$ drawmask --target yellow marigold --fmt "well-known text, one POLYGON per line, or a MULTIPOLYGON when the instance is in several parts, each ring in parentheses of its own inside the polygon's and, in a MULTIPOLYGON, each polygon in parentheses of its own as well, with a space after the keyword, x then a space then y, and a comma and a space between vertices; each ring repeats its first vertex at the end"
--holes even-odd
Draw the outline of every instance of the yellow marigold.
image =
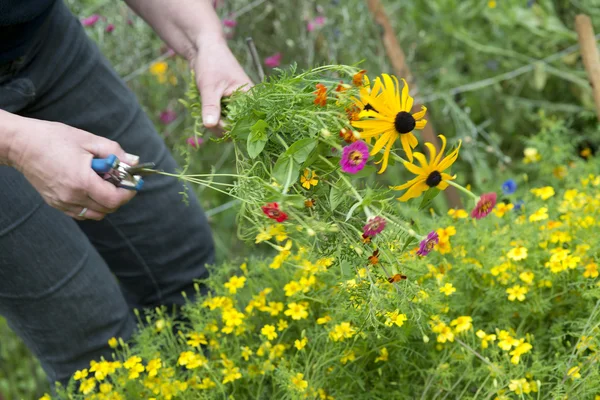
POLYGON ((540 160, 541 156, 536 148, 533 148, 529 147, 524 149, 524 158, 523 162, 526 164, 530 163, 534 163, 540 160))
POLYGON ((319 181, 318 181, 316 173, 313 171, 308 170, 310 169, 305 169, 303 174, 301 177, 301 182, 302 186, 306 189, 310 189, 312 187, 310 186, 315 186, 317 185, 319 181))
POLYGON ((522 281, 527 284, 532 284, 534 277, 534 273, 530 271, 525 271, 521 273, 520 273, 519 277, 521 280, 522 281))
POLYGON ((508 212, 514 208, 514 206, 512 203, 506 204, 503 202, 498 202, 493 210, 493 211, 495 215, 501 218, 502 217, 508 212))
POLYGON ((114 349, 115 348, 118 346, 118 340, 114 337, 113 337, 109 339, 108 343, 110 347, 114 349))
POLYGON ((505 351, 509 351, 512 347, 517 345, 520 343, 519 340, 513 338, 508 331, 502 330, 498 332, 498 338, 499 342, 498 345, 501 349, 505 351))
POLYGON ((278 331, 281 331, 285 330, 288 326, 288 322, 286 320, 280 319, 278 322, 277 327, 278 331))
POLYGON ((317 324, 321 325, 324 324, 325 324, 332 320, 333 319, 329 316, 327 315, 323 317, 317 319, 317 324))
POLYGON ((509 295, 508 298, 509 301, 513 301, 516 299, 520 301, 524 301, 526 297, 525 296, 528 292, 529 289, 525 286, 517 285, 513 286, 513 287, 506 289, 506 293, 509 295))
POLYGON ((525 378, 520 378, 522 379, 515 380, 511 380, 509 384, 509 389, 513 392, 518 395, 527 394, 531 392, 531 387, 529 383, 525 378))
POLYGON ((87 395, 90 393, 94 390, 96 386, 96 382, 94 378, 88 378, 82 382, 79 388, 79 392, 85 394, 83 395, 87 395))
POLYGON ((354 350, 350 350, 345 352, 340 359, 340 362, 344 365, 355 360, 356 358, 356 356, 354 350))
POLYGON ((302 288, 298 282, 294 281, 291 281, 284 286, 285 295, 288 297, 292 296, 298 292, 302 290, 302 288))
POLYGON ((356 332, 349 322, 342 322, 342 323, 335 325, 332 331, 329 332, 329 337, 335 342, 339 341, 343 341, 345 339, 349 339, 354 336, 356 332))
POLYGON ((51 396, 47 393, 46 392, 43 396, 38 399, 39 400, 52 400, 51 396))
POLYGON ((443 240, 449 240, 450 237, 455 235, 456 234, 456 230, 454 226, 447 226, 449 227, 437 229, 437 231, 440 241, 443 240))
POLYGON ((489 344, 489 342, 493 342, 497 339, 495 334, 488 334, 483 331, 484 330, 479 330, 476 332, 476 336, 480 338, 482 342, 482 348, 484 349, 488 348, 489 344))
POLYGON ((296 373, 291 379, 291 381, 293 388, 300 392, 305 392, 308 387, 308 383, 307 381, 302 378, 304 378, 304 374, 300 373, 296 373))
POLYGON ((188 369, 194 369, 203 366, 206 362, 206 358, 203 356, 195 353, 191 351, 187 351, 180 353, 178 360, 178 365, 184 366, 188 369))
POLYGON ((99 388, 99 391, 104 394, 106 394, 110 393, 113 389, 113 385, 109 383, 102 383, 99 388))
POLYGON ((149 361, 146 367, 146 370, 148 374, 148 376, 153 377, 157 375, 158 371, 162 366, 162 362, 160 358, 156 358, 149 361))
POLYGON ((518 343, 513 350, 509 353, 512 357, 511 358, 511 363, 515 364, 516 366, 519 362, 520 358, 521 355, 525 354, 531 350, 532 346, 528 343, 526 343, 524 339, 520 339, 518 343))
POLYGON ((205 335, 200 333, 194 332, 187 334, 188 339, 189 338, 186 343, 190 346, 194 347, 198 347, 201 345, 206 345, 209 343, 208 342, 205 335))
POLYGON ((288 305, 288 310, 285 311, 285 315, 290 317, 295 320, 299 320, 307 318, 309 314, 306 307, 301 304, 295 303, 291 303, 289 304, 288 305))
POLYGON ((581 378, 580 370, 580 366, 577 366, 570 368, 567 373, 568 376, 573 380, 581 378))
POLYGON ((231 368, 223 369, 222 372, 224 376, 222 383, 225 384, 242 378, 242 375, 238 367, 233 367, 231 368))
POLYGON ((84 370, 79 370, 75 372, 74 376, 74 380, 76 381, 81 380, 87 377, 88 375, 88 370, 86 369, 82 369, 84 370))
POLYGON ((597 278, 599 275, 598 265, 596 263, 592 262, 588 264, 587 264, 585 268, 585 272, 583 274, 584 277, 594 279, 592 278, 597 278))
POLYGON ((267 324, 261 330, 261 334, 267 337, 268 340, 272 340, 276 338, 277 338, 278 334, 277 334, 275 326, 267 324))
POLYGON ((236 294, 238 289, 240 289, 244 287, 246 281, 246 277, 244 277, 232 276, 229 281, 224 284, 224 287, 228 289, 230 294, 236 294))
POLYGON ((507 257, 512 260, 517 261, 526 259, 528 255, 528 251, 527 248, 520 246, 522 247, 517 247, 513 248, 507 253, 507 257))
POLYGON ((449 210, 448 211, 448 215, 452 217, 454 219, 463 219, 468 218, 469 214, 463 209, 451 209, 449 210))
POLYGON ((242 356, 244 359, 244 360, 248 361, 250 356, 254 353, 253 352, 249 347, 245 346, 244 346, 241 348, 242 352, 242 356))
POLYGON ((269 303, 268 307, 263 311, 268 312, 269 312, 271 316, 277 316, 284 308, 284 304, 281 302, 269 302, 269 303))
POLYGON ((308 341, 306 337, 305 337, 300 340, 295 340, 294 347, 298 350, 303 350, 306 345, 308 341))
POLYGON ((446 283, 444 286, 439 289, 440 292, 446 294, 444 295, 449 296, 455 292, 456 292, 456 288, 453 287, 452 283, 446 283))
POLYGON ((388 351, 386 347, 384 347, 380 349, 379 355, 380 356, 375 359, 376 364, 378 362, 387 362, 389 357, 389 355, 388 351))
POLYGON ((385 314, 386 318, 385 325, 390 327, 394 325, 400 327, 407 321, 407 317, 405 314, 401 314, 400 315, 399 310, 396 310, 392 312, 386 312, 385 314))
POLYGON ((550 186, 546 186, 546 187, 539 188, 535 188, 530 190, 531 192, 532 193, 543 200, 546 200, 555 195, 555 193, 554 188, 550 186))
POLYGON ((468 316, 461 316, 451 321, 450 326, 455 326, 455 331, 458 333, 470 330, 472 327, 472 317, 468 316))
POLYGON ((224 310, 222 314, 222 318, 226 325, 226 326, 231 327, 239 326, 243 323, 243 319, 245 318, 244 314, 238 311, 234 308, 231 308, 224 310))
POLYGON ((529 217, 529 221, 532 222, 542 221, 543 220, 548 219, 548 208, 546 207, 542 207, 531 215, 529 217))

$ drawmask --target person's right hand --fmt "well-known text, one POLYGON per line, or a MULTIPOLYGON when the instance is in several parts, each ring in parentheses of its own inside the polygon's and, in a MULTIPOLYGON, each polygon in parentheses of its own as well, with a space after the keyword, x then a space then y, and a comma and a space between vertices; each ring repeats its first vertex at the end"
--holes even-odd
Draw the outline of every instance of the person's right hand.
POLYGON ((119 188, 101 178, 91 167, 92 159, 98 157, 104 158, 113 153, 127 164, 136 164, 138 160, 128 154, 114 141, 59 123, 19 117, 19 126, 10 150, 13 155, 11 165, 18 169, 35 188, 49 205, 78 220, 89 219, 100 220, 131 200, 135 196, 136 191, 119 188), (85 208, 89 209, 83 217, 77 216, 85 208))

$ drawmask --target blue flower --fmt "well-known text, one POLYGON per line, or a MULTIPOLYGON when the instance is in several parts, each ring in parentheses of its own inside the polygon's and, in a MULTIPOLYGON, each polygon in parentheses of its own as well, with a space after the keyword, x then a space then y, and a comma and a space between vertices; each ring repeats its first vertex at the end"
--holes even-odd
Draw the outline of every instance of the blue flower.
POLYGON ((512 205, 514 205, 513 209, 515 210, 513 211, 520 211, 522 206, 524 205, 524 201, 520 200, 518 200, 512 205))
POLYGON ((517 185, 514 179, 509 179, 502 184, 502 190, 505 195, 513 194, 516 190, 517 189, 517 185))

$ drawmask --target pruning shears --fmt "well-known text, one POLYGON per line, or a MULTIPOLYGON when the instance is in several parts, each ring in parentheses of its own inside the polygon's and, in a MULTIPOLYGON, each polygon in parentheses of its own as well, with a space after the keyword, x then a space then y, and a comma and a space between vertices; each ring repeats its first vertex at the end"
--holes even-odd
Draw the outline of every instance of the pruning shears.
POLYGON ((91 168, 104 179, 112 183, 116 186, 130 190, 134 190, 138 191, 142 188, 144 181, 142 177, 148 175, 160 172, 154 168, 156 163, 151 162, 139 164, 134 166, 129 165, 121 161, 113 153, 105 158, 93 158, 91 168))

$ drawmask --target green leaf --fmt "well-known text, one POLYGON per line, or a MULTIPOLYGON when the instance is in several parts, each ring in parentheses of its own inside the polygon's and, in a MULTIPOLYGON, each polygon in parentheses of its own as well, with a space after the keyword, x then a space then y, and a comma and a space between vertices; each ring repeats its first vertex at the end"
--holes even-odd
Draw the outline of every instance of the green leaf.
POLYGON ((344 182, 340 179, 334 186, 332 186, 330 193, 330 199, 329 197, 330 203, 331 211, 334 211, 339 205, 343 200, 343 199, 345 192, 344 190, 345 186, 344 182))
POLYGON ((376 173, 377 169, 375 166, 371 165, 366 165, 364 168, 355 174, 350 176, 354 178, 362 178, 366 177, 371 176, 376 173))
POLYGON ((348 212, 346 216, 345 222, 346 221, 348 221, 352 216, 357 207, 359 207, 361 204, 361 202, 359 201, 353 205, 348 212))
POLYGON ((243 118, 238 121, 233 127, 230 132, 230 135, 235 138, 245 140, 249 136, 251 128, 253 124, 253 119, 249 118, 243 118))
POLYGON ((296 141, 288 148, 284 154, 291 156, 298 164, 304 163, 308 158, 310 154, 316 146, 318 142, 317 139, 311 138, 307 138, 296 141))
POLYGON ((292 157, 284 153, 280 157, 274 166, 272 175, 278 182, 288 188, 298 178, 300 171, 300 164, 295 161, 292 157))
POLYGON ((424 208, 428 207, 433 200, 441 191, 435 187, 433 187, 426 191, 419 207, 419 210, 423 210, 424 208))
POLYGON ((543 90, 546 84, 546 83, 548 76, 545 66, 545 64, 541 62, 539 62, 535 64, 534 73, 533 85, 536 90, 539 91, 543 90))
POLYGON ((268 128, 268 124, 263 120, 261 119, 254 124, 250 129, 250 135, 248 136, 247 145, 248 155, 253 159, 257 157, 261 153, 265 146, 268 140, 268 136, 266 130, 268 128))

